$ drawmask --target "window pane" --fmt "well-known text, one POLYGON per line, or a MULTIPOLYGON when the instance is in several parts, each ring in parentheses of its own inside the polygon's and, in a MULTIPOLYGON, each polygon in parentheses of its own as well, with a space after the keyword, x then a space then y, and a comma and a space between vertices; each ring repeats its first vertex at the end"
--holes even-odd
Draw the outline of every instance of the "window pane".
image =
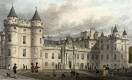
POLYGON ((84 54, 82 54, 81 57, 81 59, 84 59, 84 54))
POLYGON ((58 59, 61 59, 61 53, 58 54, 58 59))
POLYGON ((48 66, 48 62, 45 62, 45 66, 48 66))
POLYGON ((52 59, 54 59, 54 53, 52 53, 52 59))
POLYGON ((11 42, 11 34, 8 34, 8 41, 11 42))
POLYGON ((23 49, 23 56, 26 56, 26 49, 23 49))
POLYGON ((48 53, 45 53, 45 58, 48 58, 48 53))
POLYGON ((42 42, 41 37, 40 39, 40 45, 42 42))
POLYGON ((23 36, 23 44, 26 44, 26 36, 23 36))
POLYGON ((42 57, 42 50, 40 50, 40 57, 42 57))
POLYGON ((8 49, 8 56, 11 56, 11 49, 8 49))

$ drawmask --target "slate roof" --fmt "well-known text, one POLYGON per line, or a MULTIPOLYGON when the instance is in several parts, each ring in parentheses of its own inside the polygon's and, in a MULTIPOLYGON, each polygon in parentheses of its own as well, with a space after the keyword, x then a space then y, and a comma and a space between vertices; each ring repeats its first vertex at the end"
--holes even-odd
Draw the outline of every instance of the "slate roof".
POLYGON ((33 20, 37 20, 41 21, 40 17, 37 10, 36 10, 34 15, 32 19, 33 20))
POLYGON ((127 35, 126 30, 124 30, 123 35, 127 35))
POLYGON ((12 7, 8 15, 8 17, 17 17, 17 15, 13 6, 12 7))
POLYGON ((118 32, 116 25, 115 26, 113 32, 118 32))

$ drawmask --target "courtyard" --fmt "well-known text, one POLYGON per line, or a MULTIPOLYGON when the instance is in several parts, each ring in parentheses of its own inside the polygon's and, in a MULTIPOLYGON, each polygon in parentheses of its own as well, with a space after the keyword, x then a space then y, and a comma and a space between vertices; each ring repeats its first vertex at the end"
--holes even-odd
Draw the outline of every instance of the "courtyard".
MULTIPOLYGON (((34 72, 33 74, 30 70, 19 70, 17 74, 17 79, 15 79, 16 80, 132 80, 132 72, 123 73, 119 72, 117 72, 113 75, 115 76, 103 77, 102 74, 103 73, 101 73, 97 75, 96 74, 95 72, 91 71, 82 71, 78 70, 75 72, 79 73, 79 78, 76 79, 76 76, 71 75, 70 70, 55 70, 56 76, 53 75, 53 70, 48 70, 40 71, 37 73, 34 72), (62 77, 62 75, 63 74, 66 76, 62 77)), ((14 80, 13 73, 13 71, 3 70, 5 69, 0 69, 0 80, 14 80), (11 77, 7 77, 6 74, 8 71, 11 75, 11 77)))

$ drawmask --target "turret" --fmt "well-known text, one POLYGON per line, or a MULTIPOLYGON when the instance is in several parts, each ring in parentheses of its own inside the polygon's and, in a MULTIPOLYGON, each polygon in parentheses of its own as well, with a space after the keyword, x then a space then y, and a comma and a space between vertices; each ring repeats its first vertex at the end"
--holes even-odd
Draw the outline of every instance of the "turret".
POLYGON ((113 30, 113 36, 116 37, 120 37, 120 36, 117 29, 116 24, 113 30))
POLYGON ((119 33, 118 32, 116 25, 115 26, 113 30, 113 34, 115 33, 119 33))
POLYGON ((42 24, 41 19, 38 13, 37 8, 35 12, 35 13, 31 20, 32 22, 32 26, 39 27, 43 28, 42 27, 42 24))
POLYGON ((12 7, 7 17, 9 18, 10 17, 16 17, 17 19, 17 15, 13 6, 12 7))
POLYGON ((11 8, 6 20, 4 20, 4 26, 11 25, 17 25, 18 23, 18 17, 13 6, 11 7, 13 8, 11 8))
POLYGON ((34 63, 38 63, 38 65, 42 67, 42 63, 41 60, 42 56, 39 55, 42 55, 43 41, 44 43, 43 38, 43 28, 41 20, 37 10, 37 8, 31 20, 31 47, 32 51, 31 49, 32 63, 36 64, 34 63))
POLYGON ((123 38, 127 38, 127 35, 126 30, 124 30, 122 36, 123 34, 123 38))
POLYGON ((5 29, 4 29, 6 34, 5 35, 5 42, 6 40, 5 47, 6 45, 5 52, 5 56, 7 57, 5 66, 7 67, 10 63, 11 66, 15 65, 13 64, 16 63, 17 48, 15 45, 18 45, 18 33, 17 35, 18 29, 18 17, 13 6, 12 7, 7 17, 8 18, 4 20, 4 25, 5 29))
POLYGON ((96 29, 92 28, 90 30, 90 39, 94 39, 94 36, 95 30, 96 29))

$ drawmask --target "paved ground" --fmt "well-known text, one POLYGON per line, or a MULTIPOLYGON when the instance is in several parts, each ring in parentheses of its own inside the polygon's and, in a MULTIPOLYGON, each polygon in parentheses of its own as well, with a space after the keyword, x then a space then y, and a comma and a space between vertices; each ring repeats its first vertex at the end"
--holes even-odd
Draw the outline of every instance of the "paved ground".
MULTIPOLYGON (((8 70, 0 69, 0 80, 13 80, 15 79, 13 78, 14 74, 13 76, 13 71, 9 70, 11 71, 8 70), (11 75, 11 77, 7 77, 6 74, 8 71, 11 75)), ((17 77, 18 78, 14 80, 17 80, 38 80, 36 79, 35 79, 27 77, 20 75, 18 74, 22 71, 18 71, 17 77)))
MULTIPOLYGON (((56 71, 57 75, 58 76, 54 77, 53 78, 52 71, 49 71, 49 72, 45 70, 45 71, 37 73, 32 73, 29 71, 18 71, 17 78, 18 79, 15 79, 13 78, 14 74, 13 76, 13 71, 3 70, 5 69, 0 69, 0 80, 76 80, 76 79, 75 77, 71 77, 70 72, 71 71, 65 72, 64 72, 61 70, 56 71), (61 76, 62 73, 65 73, 66 77, 62 79, 61 76), (6 74, 8 71, 11 75, 11 77, 7 77, 6 74)), ((80 74, 80 79, 78 80, 132 80, 132 72, 128 73, 116 73, 113 77, 109 77, 105 78, 101 76, 101 74, 98 76, 96 76, 95 72, 80 71, 76 71, 80 74)))

